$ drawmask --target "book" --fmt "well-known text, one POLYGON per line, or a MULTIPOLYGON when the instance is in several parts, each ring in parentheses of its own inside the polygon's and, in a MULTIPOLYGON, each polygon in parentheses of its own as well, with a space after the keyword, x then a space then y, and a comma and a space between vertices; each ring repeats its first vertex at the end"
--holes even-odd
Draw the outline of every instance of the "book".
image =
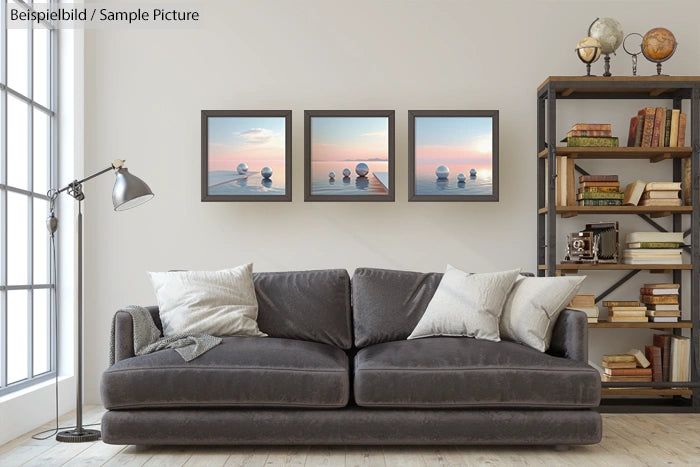
POLYGON ((661 348, 657 346, 653 346, 645 345, 645 357, 650 361, 650 367, 652 371, 652 381, 657 382, 663 381, 662 363, 662 359, 661 348))
POLYGON ((624 193, 618 192, 583 192, 577 194, 577 200, 588 199, 617 199, 622 200, 624 197, 624 193))
POLYGON ((650 366, 650 363, 643 353, 638 349, 630 349, 626 354, 634 356, 636 360, 640 367, 647 368, 650 366))
POLYGON ((584 136, 593 137, 612 137, 612 130, 569 130, 566 135, 568 137, 584 136))
MULTIPOLYGON (((579 183, 590 182, 617 182, 617 186, 619 186, 619 182, 618 175, 579 175, 579 183)), ((612 186, 616 186, 611 184, 610 184, 612 186)))
POLYGON ((634 243, 628 243, 626 248, 633 249, 654 249, 677 248, 681 247, 679 243, 669 242, 636 242, 634 243))
POLYGON ((670 134, 669 143, 669 147, 678 147, 678 135, 679 125, 680 109, 673 109, 672 112, 670 134))
POLYGON ((672 122, 672 109, 667 108, 664 115, 665 119, 663 123, 664 131, 663 143, 662 145, 660 140, 660 146, 666 147, 670 147, 671 126, 672 122))
POLYGON ((632 355, 626 354, 604 354, 602 360, 602 361, 607 362, 636 362, 636 358, 632 355))
POLYGON ((675 199, 644 199, 639 202, 639 206, 681 206, 681 201, 680 197, 675 199))
POLYGON ((648 318, 645 316, 621 316, 609 315, 607 319, 608 322, 648 322, 648 318))
POLYGON ((663 317, 653 316, 655 317, 650 317, 648 318, 650 322, 670 322, 675 323, 673 322, 678 322, 679 318, 677 317, 663 317))
POLYGON ((604 368, 604 374, 614 376, 652 376, 652 368, 638 368, 620 369, 616 369, 604 368))
POLYGON ((669 190, 674 191, 681 191, 681 182, 650 182, 646 184, 645 191, 652 191, 656 190, 661 191, 669 190))
POLYGON ((640 294, 647 295, 679 295, 679 289, 652 288, 644 288, 644 287, 640 289, 640 294))
POLYGON ((588 187, 579 187, 578 193, 622 193, 622 192, 619 186, 592 186, 588 187))
POLYGON ((568 147, 619 147, 619 141, 618 137, 599 137, 577 136, 563 138, 562 142, 566 142, 568 147))
POLYGON ((585 312, 588 318, 596 318, 596 321, 599 315, 599 311, 598 307, 594 305, 595 306, 587 307, 575 307, 567 306, 567 308, 572 310, 585 312))
POLYGON ((691 170, 691 158, 683 158, 682 161, 682 182, 681 197, 684 205, 688 206, 692 205, 691 198, 692 179, 691 170))
POLYGON ((678 140, 678 147, 684 147, 685 145, 686 123, 686 118, 687 118, 685 113, 680 113, 679 117, 678 140))
POLYGON ((615 376, 604 374, 600 377, 603 382, 651 382, 652 378, 651 376, 615 376))
POLYGON ((628 136, 627 147, 634 147, 635 145, 636 136, 639 123, 639 117, 640 116, 636 115, 632 117, 631 116, 628 136))
POLYGON ((665 122, 665 109, 661 107, 655 108, 655 112, 652 137, 651 143, 651 147, 659 147, 661 137, 661 145, 663 145, 663 138, 661 134, 662 130, 662 126, 665 122))
POLYGON ((654 126, 655 112, 655 108, 651 107, 646 107, 644 110, 644 126, 643 126, 641 142, 640 147, 651 147, 651 143, 653 134, 654 126))
POLYGON ((591 316, 587 317, 587 322, 590 323, 598 323, 598 317, 589 317, 591 316))
POLYGON ((644 314, 646 310, 646 306, 609 306, 611 307, 607 307, 609 312, 610 311, 615 312, 615 313, 630 312, 640 312, 644 314))
POLYGON ((640 302, 636 301, 603 301, 602 303, 604 307, 625 306, 631 306, 635 307, 640 306, 640 302))
POLYGON ((640 300, 642 303, 657 304, 679 304, 678 295, 645 295, 640 295, 640 300))
POLYGON ((578 206, 622 206, 622 199, 587 199, 585 200, 581 200, 577 201, 578 206))
POLYGON ((647 309, 649 313, 649 311, 656 312, 660 312, 679 311, 680 309, 679 304, 647 304, 647 309))
POLYGON ((611 131, 611 124, 600 124, 582 123, 578 123, 573 125, 571 129, 575 131, 576 130, 592 130, 611 131))
POLYGON ((579 179, 580 183, 580 188, 601 187, 618 188, 619 190, 620 185, 619 181, 585 181, 581 182, 579 179))
POLYGON ((626 186, 623 199, 623 205, 637 205, 639 202, 646 186, 645 182, 641 180, 636 181, 631 183, 626 186))
POLYGON ((645 191, 642 196, 642 199, 677 199, 679 196, 679 191, 671 190, 654 190, 650 191, 645 191))
POLYGON ((662 363, 662 381, 669 381, 670 348, 671 344, 671 336, 666 334, 653 334, 653 345, 658 347, 661 349, 662 363))
POLYGON ((676 249, 663 249, 659 248, 649 249, 644 249, 641 248, 637 249, 627 249, 623 250, 623 255, 634 257, 637 256, 659 256, 676 255, 680 255, 682 251, 680 248, 676 249))
POLYGON ((610 362, 602 361, 601 366, 605 368, 616 369, 628 369, 635 368, 638 366, 637 365, 636 361, 628 362, 610 362))
POLYGON ((670 381, 686 382, 690 380, 690 339, 686 337, 673 335, 671 343, 670 362, 670 373, 669 377, 670 381))
POLYGON ((644 124, 645 115, 644 114, 644 109, 643 109, 638 112, 638 123, 637 125, 635 138, 634 145, 636 147, 640 147, 641 145, 642 135, 644 124))
POLYGON ((683 243, 683 232, 629 232, 626 237, 626 243, 647 242, 664 242, 683 243))
POLYGON ((678 289, 680 288, 680 284, 672 283, 645 283, 642 288, 663 289, 678 289))
POLYGON ((622 264, 645 265, 664 265, 679 264, 683 264, 682 257, 678 254, 677 258, 663 257, 658 257, 654 258, 644 257, 638 258, 624 257, 622 263, 622 264))
POLYGON ((680 310, 650 310, 648 309, 645 314, 649 317, 680 317, 681 315, 680 310))

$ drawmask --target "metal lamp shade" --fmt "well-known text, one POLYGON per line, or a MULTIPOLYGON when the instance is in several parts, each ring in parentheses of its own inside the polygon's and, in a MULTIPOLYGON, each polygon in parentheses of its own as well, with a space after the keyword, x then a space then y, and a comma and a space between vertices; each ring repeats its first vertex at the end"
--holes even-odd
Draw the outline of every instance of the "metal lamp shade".
POLYGON ((146 183, 139 178, 129 173, 127 168, 122 167, 117 170, 115 182, 112 195, 113 203, 115 211, 123 211, 140 205, 151 199, 154 195, 146 183))

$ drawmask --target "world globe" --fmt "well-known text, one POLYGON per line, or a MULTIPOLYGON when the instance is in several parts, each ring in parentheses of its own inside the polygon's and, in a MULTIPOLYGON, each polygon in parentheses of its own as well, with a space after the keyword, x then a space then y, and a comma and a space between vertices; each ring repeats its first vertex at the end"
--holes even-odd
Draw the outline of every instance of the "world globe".
POLYGON ((657 62, 667 60, 673 53, 677 45, 676 39, 672 32, 664 28, 655 28, 647 32, 642 41, 642 53, 649 60, 657 62))
POLYGON ((577 54, 581 61, 587 64, 592 63, 598 60, 601 54, 602 46, 600 42, 596 39, 592 37, 585 37, 578 42, 576 48, 577 54))
POLYGON ((601 52, 604 54, 609 54, 614 52, 622 43, 624 34, 621 24, 616 20, 612 18, 598 18, 593 22, 589 28, 589 36, 599 41, 602 47, 601 52))

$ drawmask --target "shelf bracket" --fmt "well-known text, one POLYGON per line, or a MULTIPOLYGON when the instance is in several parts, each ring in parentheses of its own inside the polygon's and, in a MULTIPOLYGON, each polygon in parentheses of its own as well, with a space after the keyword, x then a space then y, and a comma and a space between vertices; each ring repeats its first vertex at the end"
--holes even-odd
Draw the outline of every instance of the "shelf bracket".
POLYGON ((664 153, 654 156, 650 157, 650 162, 653 163, 657 163, 669 159, 673 156, 669 153, 664 153))
POLYGON ((646 215, 644 214, 638 214, 638 216, 651 225, 660 232, 667 232, 667 229, 666 229, 654 221, 646 215))
POLYGON ((668 88, 660 88, 658 89, 654 89, 649 92, 650 97, 656 97, 660 96, 660 95, 670 91, 670 89, 668 88))
POLYGON ((582 175, 590 175, 586 170, 582 168, 577 164, 575 164, 574 167, 576 171, 582 175))
POLYGON ((595 298, 596 303, 601 301, 610 294, 633 277, 641 271, 639 270, 632 270, 623 277, 608 288, 595 298))

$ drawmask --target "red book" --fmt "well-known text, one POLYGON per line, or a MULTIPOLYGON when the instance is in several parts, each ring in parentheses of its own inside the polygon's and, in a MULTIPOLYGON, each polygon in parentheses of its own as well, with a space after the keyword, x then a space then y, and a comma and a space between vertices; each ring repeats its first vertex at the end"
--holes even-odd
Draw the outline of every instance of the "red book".
POLYGON ((635 147, 635 142, 637 131, 639 120, 639 116, 637 115, 630 118, 630 124, 628 136, 627 147, 635 147))
POLYGON ((671 336, 666 334, 653 334, 653 345, 661 348, 662 368, 662 375, 663 381, 669 381, 670 360, 670 356, 671 336))
POLYGON ((681 113, 679 117, 678 143, 678 147, 682 147, 685 146, 686 121, 687 117, 685 113, 681 113))
POLYGON ((654 123, 655 117, 655 108, 651 107, 647 107, 644 109, 644 124, 642 132, 641 147, 651 147, 651 143, 653 134, 654 123))
POLYGON ((645 348, 645 354, 646 358, 650 361, 651 365, 652 373, 652 382, 661 382, 663 381, 661 348, 657 346, 648 346, 648 344, 645 348))
POLYGON ((652 138, 651 143, 651 147, 659 147, 662 136, 662 128, 665 128, 665 108, 660 107, 655 109, 655 113, 652 138))

